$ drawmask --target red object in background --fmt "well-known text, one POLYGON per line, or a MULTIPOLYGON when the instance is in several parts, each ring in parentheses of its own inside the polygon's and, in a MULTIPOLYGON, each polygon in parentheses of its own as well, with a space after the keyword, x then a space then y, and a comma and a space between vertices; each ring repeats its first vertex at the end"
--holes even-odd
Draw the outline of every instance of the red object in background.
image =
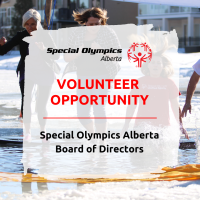
POLYGON ((134 42, 130 47, 127 52, 128 59, 130 63, 133 62, 137 62, 137 64, 139 65, 135 66, 141 68, 142 67, 142 63, 143 63, 144 61, 145 63, 148 58, 150 62, 152 58, 152 51, 148 44, 146 42, 142 43, 136 43, 134 42), (133 53, 135 52, 137 48, 139 48, 140 47, 144 47, 144 51, 143 52, 133 53))

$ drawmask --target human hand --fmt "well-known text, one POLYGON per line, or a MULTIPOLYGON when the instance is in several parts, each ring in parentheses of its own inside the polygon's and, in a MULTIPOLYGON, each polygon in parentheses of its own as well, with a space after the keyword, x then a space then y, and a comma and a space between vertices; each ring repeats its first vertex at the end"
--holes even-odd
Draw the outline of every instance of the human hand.
POLYGON ((0 45, 3 46, 7 41, 5 37, 2 37, 0 40, 0 45))
POLYGON ((185 135, 185 139, 186 137, 189 141, 189 137, 187 132, 185 128, 181 125, 180 126, 180 131, 183 132, 181 133, 185 135))
POLYGON ((35 42, 35 43, 40 50, 45 50, 46 49, 43 43, 41 42, 35 42))
POLYGON ((191 113, 191 108, 192 108, 190 103, 186 103, 183 108, 182 110, 181 117, 186 117, 187 115, 187 111, 189 110, 190 115, 191 113))

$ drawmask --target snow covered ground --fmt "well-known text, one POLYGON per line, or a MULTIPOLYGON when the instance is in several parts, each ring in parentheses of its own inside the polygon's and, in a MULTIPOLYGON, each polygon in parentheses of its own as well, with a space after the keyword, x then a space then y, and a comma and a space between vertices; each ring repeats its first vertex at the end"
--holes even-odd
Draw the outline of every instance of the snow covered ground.
MULTIPOLYGON (((92 199, 99 200, 103 199, 108 200, 122 199, 127 200, 179 200, 198 200, 200 195, 200 181, 182 182, 175 181, 167 182, 146 182, 135 181, 131 182, 127 182, 119 183, 121 182, 105 183, 85 184, 71 185, 63 189, 44 190, 39 193, 36 193, 36 190, 33 190, 33 194, 24 193, 20 195, 18 191, 17 194, 8 192, 4 192, 0 193, 0 199, 15 199, 30 200, 34 199, 51 200, 87 200, 92 199)), ((20 184, 19 183, 15 183, 15 187, 20 184)))

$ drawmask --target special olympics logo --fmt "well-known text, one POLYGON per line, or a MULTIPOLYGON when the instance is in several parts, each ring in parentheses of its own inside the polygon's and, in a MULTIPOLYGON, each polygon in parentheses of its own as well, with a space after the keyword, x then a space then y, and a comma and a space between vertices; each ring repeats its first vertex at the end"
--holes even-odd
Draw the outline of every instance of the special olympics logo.
POLYGON ((144 43, 136 43, 134 42, 130 47, 127 52, 129 62, 131 63, 132 62, 136 62, 139 64, 135 66, 141 68, 142 66, 142 62, 146 62, 146 61, 148 58, 150 62, 152 58, 152 51, 148 44, 144 43))

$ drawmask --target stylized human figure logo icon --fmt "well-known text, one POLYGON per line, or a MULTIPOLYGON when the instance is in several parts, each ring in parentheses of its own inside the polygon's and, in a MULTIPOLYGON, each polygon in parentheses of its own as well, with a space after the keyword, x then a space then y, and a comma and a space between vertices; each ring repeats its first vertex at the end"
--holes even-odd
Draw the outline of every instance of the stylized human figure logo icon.
POLYGON ((152 51, 148 44, 146 42, 144 43, 139 44, 134 42, 130 47, 127 52, 129 62, 131 63, 132 62, 137 62, 138 66, 137 64, 136 67, 140 67, 140 68, 142 67, 142 63, 143 63, 144 61, 145 63, 148 58, 150 62, 152 58, 152 51), (140 47, 144 47, 144 50, 137 53, 135 52, 137 47, 138 48, 140 47))

